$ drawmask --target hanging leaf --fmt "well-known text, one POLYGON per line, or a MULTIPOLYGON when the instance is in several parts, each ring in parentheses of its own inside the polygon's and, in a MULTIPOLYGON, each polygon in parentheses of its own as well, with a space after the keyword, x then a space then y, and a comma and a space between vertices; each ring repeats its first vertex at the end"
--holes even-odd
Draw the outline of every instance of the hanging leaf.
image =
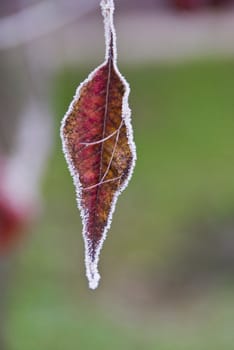
POLYGON ((110 225, 117 198, 121 192, 127 185, 132 174, 136 158, 135 145, 133 141, 132 127, 130 121, 130 110, 128 105, 129 85, 120 73, 116 64, 117 53, 116 48, 116 36, 113 23, 114 0, 101 0, 102 13, 104 17, 106 44, 106 58, 104 63, 92 72, 89 76, 79 87, 67 113, 62 121, 61 132, 64 153, 76 188, 78 203, 81 213, 83 224, 83 234, 86 252, 86 270, 90 288, 95 289, 98 285, 100 277, 97 268, 100 251, 110 225))

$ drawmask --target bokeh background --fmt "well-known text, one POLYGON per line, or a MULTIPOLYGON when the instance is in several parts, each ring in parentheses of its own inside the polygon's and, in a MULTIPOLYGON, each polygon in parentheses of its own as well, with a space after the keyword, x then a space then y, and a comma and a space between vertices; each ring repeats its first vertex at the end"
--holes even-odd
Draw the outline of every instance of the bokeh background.
POLYGON ((234 338, 234 68, 234 9, 232 0, 155 0, 133 1, 116 0, 115 20, 118 39, 119 67, 131 85, 130 101, 138 158, 136 169, 128 188, 119 199, 111 228, 101 254, 100 264, 101 280, 100 287, 94 291, 89 290, 85 276, 83 244, 80 218, 76 205, 73 185, 62 154, 59 127, 77 86, 98 65, 103 61, 104 51, 103 25, 98 0, 0 0, 0 237, 1 247, 0 272, 0 350, 128 349, 167 350, 229 350, 233 348, 234 338))

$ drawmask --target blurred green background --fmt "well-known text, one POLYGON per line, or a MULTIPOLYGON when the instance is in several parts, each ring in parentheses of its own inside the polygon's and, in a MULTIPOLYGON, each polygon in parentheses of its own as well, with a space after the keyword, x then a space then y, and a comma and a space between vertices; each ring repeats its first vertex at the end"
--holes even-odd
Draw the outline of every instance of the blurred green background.
POLYGON ((234 61, 226 59, 215 60, 207 58, 194 60, 188 63, 121 65, 120 69, 131 85, 130 101, 138 158, 134 174, 129 186, 119 198, 112 225, 102 251, 100 261, 101 283, 96 291, 89 290, 85 276, 83 244, 80 218, 76 205, 73 185, 63 157, 59 135, 60 122, 79 82, 83 81, 95 66, 81 65, 59 71, 54 80, 50 92, 55 121, 55 144, 43 185, 44 206, 39 220, 28 234, 27 241, 17 259, 17 265, 10 292, 7 337, 12 350, 116 349, 177 350, 229 350, 233 348, 234 336, 234 235, 234 139, 233 135, 234 127, 233 109, 234 105, 234 61))

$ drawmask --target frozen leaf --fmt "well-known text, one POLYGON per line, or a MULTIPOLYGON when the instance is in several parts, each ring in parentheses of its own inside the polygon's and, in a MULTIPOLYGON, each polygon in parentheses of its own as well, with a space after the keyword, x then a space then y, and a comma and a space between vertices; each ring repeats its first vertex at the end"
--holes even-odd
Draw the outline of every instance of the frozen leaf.
POLYGON ((101 0, 102 13, 104 17, 106 44, 106 58, 104 63, 92 72, 89 76, 79 87, 67 113, 62 121, 61 134, 65 156, 76 188, 78 203, 81 213, 83 224, 83 235, 85 243, 86 257, 86 271, 89 282, 90 288, 96 289, 100 278, 97 268, 100 251, 110 225, 117 198, 120 193, 127 185, 133 171, 136 155, 130 120, 130 110, 128 105, 129 85, 120 73, 116 64, 116 38, 113 21, 114 4, 112 0, 101 0))

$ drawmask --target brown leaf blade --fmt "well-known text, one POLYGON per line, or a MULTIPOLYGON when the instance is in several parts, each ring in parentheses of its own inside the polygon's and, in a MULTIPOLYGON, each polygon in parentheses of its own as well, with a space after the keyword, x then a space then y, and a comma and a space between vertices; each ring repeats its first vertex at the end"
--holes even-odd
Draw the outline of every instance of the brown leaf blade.
POLYGON ((112 20, 113 12, 111 7, 112 1, 108 0, 101 3, 105 20, 107 44, 107 50, 106 61, 90 75, 86 81, 78 88, 77 93, 63 121, 61 130, 64 152, 76 187, 79 206, 83 221, 83 233, 86 250, 86 269, 91 288, 96 288, 100 277, 97 268, 99 253, 110 225, 117 198, 120 193, 127 185, 133 171, 136 156, 130 121, 130 111, 128 104, 129 86, 119 72, 115 62, 116 51, 115 44, 115 34, 112 20))

